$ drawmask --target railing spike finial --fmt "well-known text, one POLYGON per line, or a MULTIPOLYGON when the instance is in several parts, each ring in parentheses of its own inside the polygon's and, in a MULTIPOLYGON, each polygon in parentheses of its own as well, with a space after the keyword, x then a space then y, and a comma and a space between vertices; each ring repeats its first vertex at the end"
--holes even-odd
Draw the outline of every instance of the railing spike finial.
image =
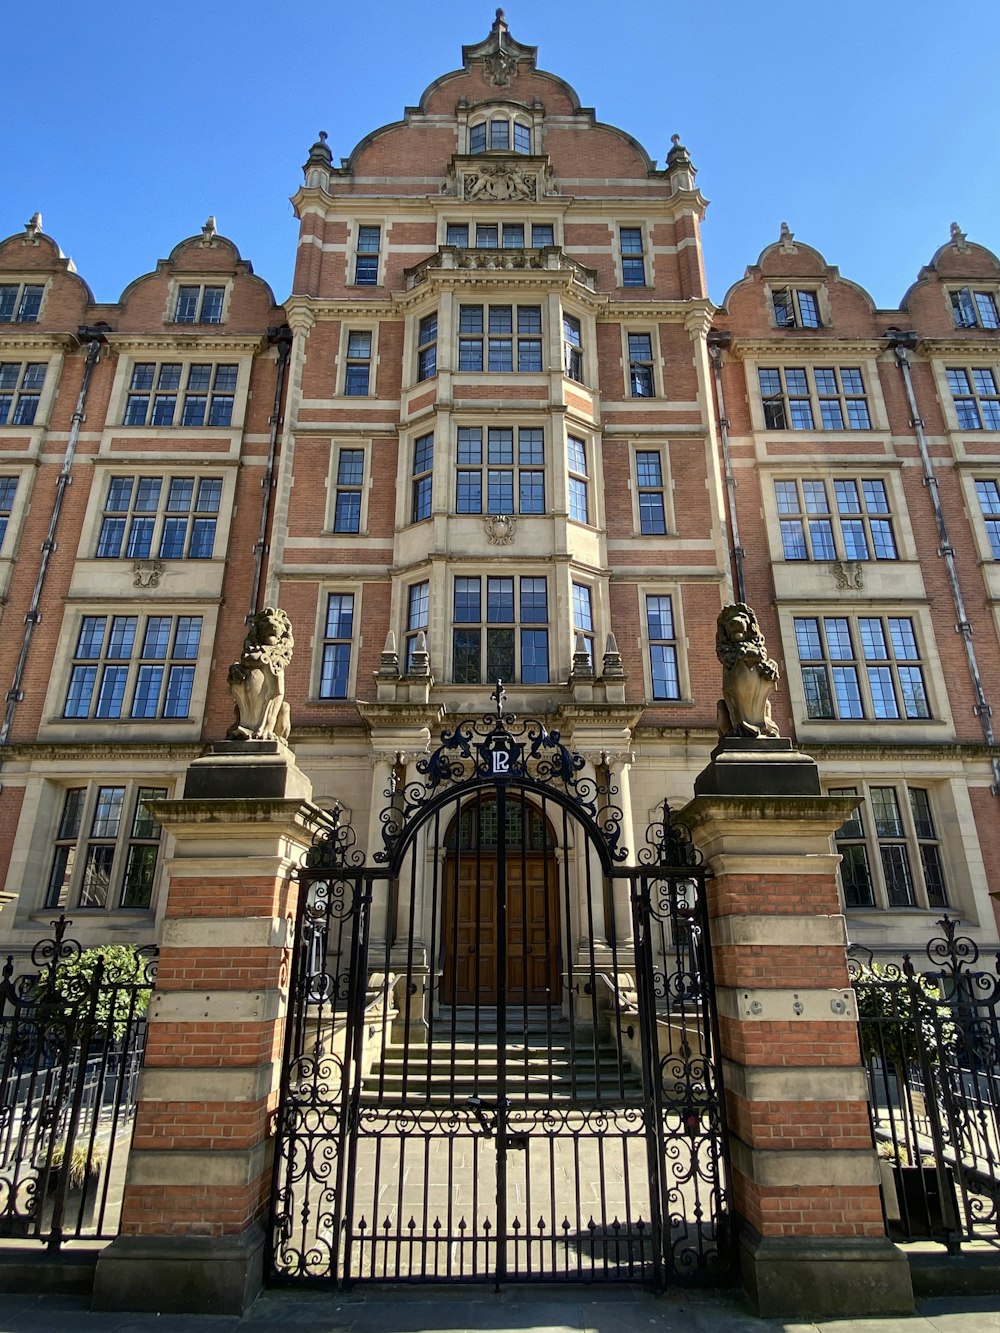
POLYGON ((507 695, 501 678, 498 677, 495 690, 491 693, 490 697, 496 704, 496 716, 498 724, 502 724, 504 706, 506 702, 507 695))

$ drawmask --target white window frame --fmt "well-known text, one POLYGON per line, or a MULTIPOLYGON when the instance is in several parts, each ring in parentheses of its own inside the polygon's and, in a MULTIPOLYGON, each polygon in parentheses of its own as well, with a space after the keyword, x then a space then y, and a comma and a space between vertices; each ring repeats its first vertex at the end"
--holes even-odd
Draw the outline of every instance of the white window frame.
POLYGON ((356 697, 358 662, 363 644, 363 636, 360 629, 362 612, 362 588, 360 584, 353 585, 329 583, 321 585, 317 609, 316 631, 314 641, 318 647, 315 656, 315 673, 312 701, 323 705, 342 705, 352 702, 356 697), (345 695, 328 695, 322 693, 323 673, 326 645, 344 643, 349 644, 349 655, 345 695), (326 634, 330 596, 349 596, 353 597, 351 631, 350 636, 326 634))
POLYGON ((179 329, 218 329, 225 325, 228 319, 234 283, 232 278, 223 275, 207 274, 173 275, 168 287, 168 302, 163 322, 179 329), (199 287, 198 310, 199 318, 192 321, 178 321, 176 317, 179 305, 181 288, 199 287), (223 295, 220 317, 217 321, 205 321, 200 318, 202 312, 206 288, 223 288, 223 295))
POLYGON ((630 470, 629 483, 632 495, 633 531, 636 537, 644 539, 659 539, 677 535, 673 507, 673 491, 668 442, 642 439, 630 441, 630 470), (643 532, 640 498, 643 493, 657 491, 662 495, 665 526, 665 532, 661 534, 643 532), (662 482, 659 488, 640 485, 639 466, 639 454, 654 453, 659 455, 662 482))
POLYGON ((982 282, 974 282, 961 286, 949 286, 945 291, 948 311, 955 329, 985 329, 994 330, 1000 328, 1000 288, 996 283, 982 282), (984 320, 980 297, 993 305, 984 320))
POLYGON ((847 912, 929 912, 953 911, 957 880, 950 866, 944 833, 947 826, 942 810, 942 784, 917 778, 911 782, 899 773, 883 775, 871 774, 864 778, 831 779, 826 786, 827 795, 857 794, 858 804, 854 818, 847 821, 832 839, 833 850, 842 855, 847 846, 864 846, 873 901, 868 904, 846 902, 842 871, 838 873, 838 886, 847 912), (882 847, 905 847, 913 901, 908 903, 890 903, 882 847), (901 834, 880 833, 876 823, 876 805, 871 792, 890 788, 894 793, 901 834), (922 846, 936 849, 946 902, 932 905, 929 900, 923 857, 920 850, 922 846), (926 793, 933 836, 922 836, 916 822, 910 800, 911 789, 926 793))
POLYGON ((830 328, 831 322, 828 296, 824 284, 790 281, 786 283, 771 282, 766 287, 769 319, 772 327, 779 329, 816 330, 830 328), (802 293, 815 298, 818 323, 814 324, 806 321, 803 316, 800 298, 802 293), (787 296, 789 303, 787 307, 792 313, 792 319, 779 321, 778 315, 779 303, 777 298, 787 296))
POLYGON ((13 317, 9 320, 0 321, 0 328, 19 326, 36 326, 43 321, 48 296, 52 283, 42 275, 32 274, 2 273, 0 277, 0 287, 18 287, 18 292, 13 307, 13 317), (29 287, 42 287, 42 292, 37 313, 32 320, 17 319, 17 315, 25 300, 25 290, 29 287))
POLYGON ((684 628, 683 603, 680 586, 675 583, 661 584, 647 582, 637 585, 639 624, 639 641, 643 670, 643 686, 646 705, 650 707, 671 707, 690 702, 691 692, 687 656, 687 638, 684 628), (679 692, 678 698, 666 697, 654 698, 651 648, 654 643, 672 643, 675 649, 679 692), (647 599, 649 597, 670 597, 674 632, 673 640, 650 638, 647 610, 647 599))
POLYGON ((353 537, 367 535, 368 502, 370 487, 370 449, 368 443, 352 439, 335 439, 331 442, 331 455, 329 491, 329 511, 326 524, 327 531, 337 537, 353 537), (343 492, 360 494, 359 523, 357 530, 336 528, 338 496, 343 492), (341 456, 345 453, 357 452, 362 454, 361 482, 357 485, 340 483, 340 468, 341 456))
POLYGON ((351 320, 346 318, 341 322, 340 343, 338 354, 336 395, 351 401, 370 399, 376 396, 376 385, 378 361, 378 323, 361 320, 351 320), (350 356, 350 340, 352 334, 367 334, 371 340, 370 356, 367 360, 368 372, 368 386, 366 394, 347 394, 347 377, 349 366, 355 364, 362 364, 364 359, 350 356))
POLYGON ((105 430, 117 436, 130 435, 166 440, 182 438, 184 434, 203 433, 240 432, 244 426, 252 359, 242 348, 234 349, 223 345, 214 349, 210 344, 199 351, 176 347, 151 347, 148 354, 123 354, 119 359, 105 430), (183 405, 190 368, 193 364, 213 366, 212 384, 215 378, 214 368, 220 365, 237 365, 231 422, 228 426, 186 425, 182 423, 183 405), (176 392, 175 425, 125 425, 125 418, 129 396, 134 392, 131 388, 134 369, 138 364, 153 364, 156 368, 151 398, 156 394, 155 382, 162 364, 180 364, 180 386, 176 392))
POLYGON ((56 789, 55 820, 47 847, 47 858, 42 899, 38 909, 46 912, 79 911, 78 925, 106 920, 109 914, 121 912, 132 918, 155 915, 166 860, 167 832, 158 824, 156 836, 135 832, 140 792, 156 793, 150 799, 169 798, 174 784, 172 780, 163 777, 121 778, 118 774, 77 781, 68 780, 56 789), (130 907, 121 903, 130 849, 134 846, 155 846, 157 850, 148 904, 130 907), (80 904, 85 885, 88 846, 114 848, 106 903, 80 904), (99 825, 95 834, 95 818, 99 812, 99 793, 125 788, 119 829, 115 835, 104 834, 99 825), (72 838, 63 830, 69 792, 83 790, 78 833, 72 838), (73 849, 73 855, 64 859, 72 862, 69 874, 63 869, 64 894, 55 895, 57 866, 61 862, 60 848, 73 849))

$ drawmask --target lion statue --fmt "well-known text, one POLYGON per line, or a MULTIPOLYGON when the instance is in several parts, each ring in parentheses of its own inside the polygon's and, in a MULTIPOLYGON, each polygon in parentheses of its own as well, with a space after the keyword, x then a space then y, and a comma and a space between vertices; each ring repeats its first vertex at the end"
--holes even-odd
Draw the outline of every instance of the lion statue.
POLYGON ((290 733, 289 709, 284 697, 284 671, 291 659, 294 643, 290 621, 285 611, 268 606, 253 617, 246 636, 240 661, 231 665, 228 674, 228 684, 235 703, 235 720, 226 737, 233 740, 276 740, 286 744, 290 733))
POLYGON ((769 698, 779 678, 778 664, 767 656, 765 641, 753 609, 744 602, 725 606, 717 618, 716 652, 723 669, 723 696, 718 705, 718 727, 720 739, 730 736, 759 737, 778 737, 778 729, 771 716, 769 698))

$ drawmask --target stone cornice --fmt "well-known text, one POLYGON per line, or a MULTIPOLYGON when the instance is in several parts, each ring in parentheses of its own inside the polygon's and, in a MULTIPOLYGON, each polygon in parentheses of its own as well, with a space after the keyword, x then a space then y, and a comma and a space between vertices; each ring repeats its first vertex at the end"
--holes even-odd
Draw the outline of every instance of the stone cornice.
POLYGON ((480 292, 487 296, 499 291, 509 291, 515 299, 526 287, 562 291, 573 296, 578 303, 595 312, 604 309, 608 302, 608 297, 585 286, 572 269, 485 270, 429 269, 425 279, 419 285, 398 296, 399 305, 408 307, 427 294, 445 291, 480 292))
POLYGON ((56 761, 76 760, 93 761, 140 759, 154 758, 173 761, 190 761, 205 753, 205 744, 201 740, 192 742, 164 742, 108 741, 96 742, 76 741, 54 742, 16 742, 0 747, 0 756, 3 760, 56 761))
POLYGON ((590 290, 596 290, 597 272, 581 264, 557 246, 534 248, 492 248, 445 246, 405 271, 408 290, 418 286, 432 274, 488 274, 494 282, 500 275, 528 274, 532 282, 545 275, 571 275, 590 290))
POLYGON ((554 716, 561 726, 569 725, 574 727, 584 725, 617 726, 623 729, 632 729, 637 725, 642 713, 642 708, 632 704, 608 703, 595 702, 584 704, 568 703, 560 704, 554 716))
POLYGON ((754 339, 740 339, 735 334, 729 352, 732 357, 739 360, 764 357, 785 362, 808 361, 817 357, 878 357, 886 351, 888 345, 885 340, 863 340, 844 338, 797 339, 781 337, 762 337, 754 339))
POLYGON ((799 745, 803 752, 816 759, 830 760, 847 758, 860 761, 897 762, 907 760, 933 760, 939 762, 947 758, 958 762, 975 761, 986 763, 995 758, 1000 758, 1000 745, 990 745, 971 742, 877 742, 834 742, 804 741, 799 745))
POLYGON ((704 317, 710 321, 717 309, 715 305, 706 299, 699 298, 680 301, 651 300, 647 301, 623 301, 609 299, 598 322, 615 322, 625 320, 645 320, 654 319, 660 322, 684 323, 693 316, 704 317))
POLYGON ((290 324, 292 315, 303 315, 312 317, 313 322, 322 317, 341 319, 345 317, 366 318, 403 318, 397 301, 380 299, 371 301, 320 298, 302 294, 294 294, 285 301, 285 308, 290 324))
POLYGON ((987 358, 994 362, 1000 361, 1000 339, 983 337, 981 332, 977 330, 977 335, 964 338, 951 337, 945 338, 919 338, 918 351, 928 359, 944 357, 975 358, 987 358))
POLYGON ((168 352, 203 352, 214 355, 221 352, 251 353, 267 348, 266 338, 263 332, 245 334, 193 333, 181 333, 165 330, 161 333, 109 333, 107 337, 109 344, 116 353, 130 353, 148 351, 161 355, 168 352))
POLYGON ((380 728, 418 727, 432 729, 442 722, 446 714, 444 705, 433 703, 424 704, 407 702, 393 703, 368 703, 357 700, 356 705, 359 714, 370 732, 380 728))
POLYGON ((77 337, 67 332, 57 332, 34 329, 18 324, 0 326, 0 355, 21 352, 28 354, 57 351, 72 352, 80 346, 77 337))

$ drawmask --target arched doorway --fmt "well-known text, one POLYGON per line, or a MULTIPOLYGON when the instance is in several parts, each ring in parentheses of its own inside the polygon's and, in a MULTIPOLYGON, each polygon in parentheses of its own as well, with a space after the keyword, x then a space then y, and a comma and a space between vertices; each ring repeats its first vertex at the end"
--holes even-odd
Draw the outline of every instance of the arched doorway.
POLYGON ((703 869, 693 848, 671 825, 667 806, 628 866, 615 785, 538 720, 520 721, 504 711, 501 685, 495 714, 460 722, 415 766, 419 780, 389 787, 382 815, 383 845, 368 860, 353 847, 353 831, 335 824, 321 831, 299 878, 303 887, 292 978, 270 1233, 270 1272, 279 1280, 503 1282, 509 1280, 652 1282, 726 1280, 731 1271, 722 1099, 703 869))
POLYGON ((504 827, 500 827, 500 807, 495 793, 479 792, 454 817, 447 832, 441 920, 441 1004, 456 1006, 496 1004, 502 993, 507 1004, 536 1006, 560 1004, 562 996, 558 866, 554 831, 548 818, 521 793, 512 793, 503 801, 504 827), (499 926, 501 895, 505 896, 505 947, 500 951, 499 926), (504 970, 503 985, 498 971, 504 970))

